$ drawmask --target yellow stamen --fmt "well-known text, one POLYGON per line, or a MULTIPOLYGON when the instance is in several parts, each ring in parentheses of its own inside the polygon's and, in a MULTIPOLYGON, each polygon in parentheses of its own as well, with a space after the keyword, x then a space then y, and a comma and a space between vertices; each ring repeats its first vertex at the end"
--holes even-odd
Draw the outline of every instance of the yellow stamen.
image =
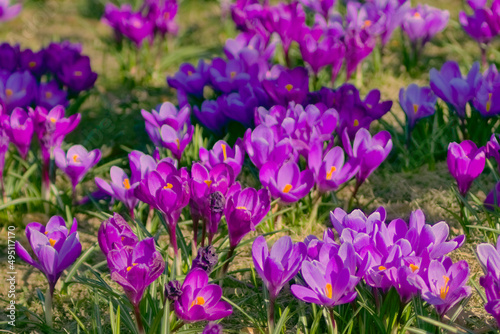
POLYGON ((204 183, 206 183, 208 187, 210 187, 212 182, 211 180, 205 180, 204 183))
POLYGON ((447 295, 449 292, 449 287, 448 285, 450 278, 446 276, 443 276, 444 282, 445 280, 445 284, 444 286, 440 288, 440 298, 444 300, 446 299, 447 295))
POLYGON ((225 144, 221 144, 221 147, 223 152, 224 160, 222 161, 226 161, 227 159, 227 155, 226 146, 225 144))
POLYGON ((180 140, 178 139, 176 139, 177 149, 180 150, 180 140))
POLYGON ((384 266, 380 266, 378 267, 379 271, 382 271, 388 269, 384 266))
POLYGON ((130 181, 127 177, 125 180, 124 178, 123 184, 124 186, 127 190, 131 188, 130 181))
POLYGON ((121 237, 121 241, 125 240, 124 239, 124 237, 121 237))
POLYGON ((195 305, 199 305, 201 306, 205 304, 205 299, 203 297, 199 296, 192 302, 190 307, 193 307, 195 305))
POLYGON ((244 206, 239 206, 237 207, 235 208, 237 209, 242 210, 246 210, 248 209, 244 206))
POLYGON ((174 186, 170 183, 166 183, 168 184, 162 188, 165 189, 172 189, 173 187, 174 186))
POLYGON ((410 264, 409 267, 411 268, 412 272, 414 272, 419 269, 419 267, 413 264, 410 264))
POLYGON ((82 72, 80 71, 76 71, 73 73, 75 74, 73 75, 78 77, 82 76, 82 72))
POLYGON ((359 122, 356 118, 353 123, 353 124, 355 127, 359 126, 359 122))
POLYGON ((80 162, 79 156, 76 154, 72 157, 73 162, 78 163, 80 162))
POLYGON ((292 84, 288 84, 284 87, 289 91, 291 91, 293 89, 293 85, 292 84))
POLYGON ((48 99, 52 98, 53 94, 51 93, 53 92, 47 91, 45 94, 46 99, 48 99))
POLYGON ((332 285, 329 283, 327 283, 325 287, 326 296, 331 299, 333 295, 332 285))
POLYGON ((292 189, 292 185, 288 184, 287 183, 283 189, 283 192, 286 193, 287 193, 292 189))
POLYGON ((336 167, 334 166, 332 166, 329 172, 327 172, 326 178, 327 180, 331 180, 332 178, 332 174, 336 171, 336 167))
POLYGON ((131 270, 133 266, 135 266, 139 263, 132 263, 132 266, 129 266, 126 268, 127 272, 131 270))
POLYGON ((420 107, 416 104, 413 104, 414 113, 416 114, 418 111, 418 107, 420 107))
POLYGON ((30 68, 34 68, 36 66, 36 62, 34 61, 30 61, 32 62, 28 62, 30 63, 28 64, 30 68))
POLYGON ((491 103, 492 105, 491 101, 492 97, 492 93, 489 93, 489 97, 487 102, 486 105, 486 111, 489 112, 491 108, 491 103))
POLYGON ((194 73, 193 72, 189 70, 188 69, 187 75, 190 76, 194 73))
POLYGON ((231 79, 234 79, 237 74, 235 71, 231 71, 233 72, 230 72, 230 75, 231 79))
POLYGON ((56 242, 57 241, 53 239, 49 239, 49 241, 52 247, 54 247, 54 246, 56 242))
POLYGON ((13 90, 8 88, 8 89, 5 90, 5 94, 7 97, 11 97, 14 93, 13 90))

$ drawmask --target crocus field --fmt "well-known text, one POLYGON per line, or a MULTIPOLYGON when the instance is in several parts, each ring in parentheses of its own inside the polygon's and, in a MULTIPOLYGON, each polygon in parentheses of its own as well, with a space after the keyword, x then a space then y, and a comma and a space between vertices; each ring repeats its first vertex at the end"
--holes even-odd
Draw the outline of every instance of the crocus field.
POLYGON ((148 333, 349 334, 500 333, 500 73, 500 0, 451 0, 433 1, 383 0, 75 0, 0 0, 0 306, 0 331, 10 333, 148 333))

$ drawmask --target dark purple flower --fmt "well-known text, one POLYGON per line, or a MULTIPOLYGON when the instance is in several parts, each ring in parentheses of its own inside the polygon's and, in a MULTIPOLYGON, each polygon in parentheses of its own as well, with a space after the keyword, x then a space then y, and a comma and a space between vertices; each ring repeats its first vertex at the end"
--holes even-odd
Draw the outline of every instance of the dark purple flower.
POLYGON ((284 165, 279 165, 274 162, 265 163, 260 170, 259 178, 263 186, 269 188, 272 196, 286 203, 292 203, 299 200, 308 194, 314 185, 314 178, 312 170, 305 170, 301 172, 297 163, 291 161, 283 164, 284 165))
POLYGON ((44 62, 50 72, 58 74, 63 64, 67 63, 72 64, 78 60, 81 56, 82 48, 80 44, 73 44, 68 41, 64 41, 59 43, 50 43, 44 50, 44 62))
POLYGON ((242 190, 238 190, 227 199, 224 213, 228 227, 230 247, 234 249, 246 234, 255 230, 255 228, 262 220, 266 216, 270 209, 270 197, 269 193, 265 188, 258 191, 253 188, 247 188, 242 190))
POLYGON ((148 0, 145 4, 148 9, 147 18, 153 21, 155 28, 155 32, 163 36, 168 33, 176 35, 178 31, 178 26, 175 20, 177 13, 178 8, 178 4, 176 0, 156 1, 158 0, 148 0))
POLYGON ((267 94, 261 87, 253 86, 249 83, 239 88, 238 92, 234 92, 230 94, 221 96, 217 100, 219 107, 228 119, 236 121, 242 124, 246 127, 252 127, 254 118, 255 110, 260 106, 267 105, 269 99, 267 94))
POLYGON ((89 152, 81 145, 74 145, 68 149, 67 154, 60 148, 55 148, 54 151, 55 162, 58 168, 62 170, 70 179, 72 184, 73 190, 76 188, 77 184, 81 182, 88 171, 98 163, 101 157, 101 152, 98 148, 89 152))
POLYGON ((194 131, 194 127, 188 120, 178 129, 176 129, 171 126, 166 124, 161 127, 160 133, 161 145, 171 151, 173 156, 180 162, 183 153, 187 145, 191 142, 194 131))
POLYGON ((200 59, 196 68, 191 64, 185 63, 180 66, 179 71, 175 73, 174 77, 167 77, 167 81, 170 87, 177 89, 178 91, 182 91, 188 94, 193 95, 199 98, 203 98, 203 91, 204 87, 209 81, 209 71, 210 65, 206 63, 204 59, 200 59))
POLYGON ((46 226, 36 222, 32 222, 26 226, 26 236, 36 258, 34 259, 17 240, 15 245, 16 253, 21 259, 44 273, 48 281, 51 294, 53 293, 56 284, 63 271, 73 264, 80 255, 82 248, 77 231, 77 220, 75 218, 69 232, 63 218, 59 216, 53 216, 48 222, 46 226))
POLYGON ((51 109, 59 105, 65 107, 68 105, 67 94, 66 90, 61 90, 56 80, 53 80, 49 82, 40 83, 38 89, 38 93, 36 99, 36 105, 47 109, 51 109))
POLYGON ((10 0, 0 0, 0 22, 5 22, 11 20, 17 16, 20 12, 22 8, 22 4, 21 3, 15 4, 10 5, 10 0))
POLYGON ((146 131, 152 142, 157 146, 161 146, 161 129, 163 125, 168 125, 175 130, 179 130, 184 127, 184 124, 189 121, 190 111, 190 106, 185 106, 179 109, 177 109, 171 102, 166 102, 155 108, 160 110, 157 112, 154 108, 151 113, 143 109, 141 113, 145 121, 146 131))
POLYGON ((271 299, 275 299, 285 284, 297 274, 306 255, 307 250, 305 244, 301 242, 294 244, 289 236, 285 236, 279 239, 275 243, 269 252, 265 238, 260 236, 255 239, 252 248, 252 256, 254 265, 257 272, 262 279, 269 292, 271 299))
POLYGON ((421 47, 432 38, 432 37, 446 28, 449 18, 449 12, 446 10, 442 10, 426 5, 422 5, 418 4, 416 8, 412 8, 405 13, 404 18, 401 25, 402 29, 408 36, 412 42, 421 41, 421 47))
POLYGON ((223 97, 220 97, 216 100, 205 100, 202 104, 200 109, 197 105, 193 107, 193 112, 196 117, 204 126, 213 131, 219 134, 228 122, 228 118, 223 111, 221 105, 223 101, 223 97))
POLYGON ((10 140, 9 137, 8 132, 4 125, 3 126, 4 122, 8 122, 9 116, 0 114, 0 191, 1 193, 4 189, 4 184, 3 175, 5 163, 5 157, 7 152, 8 152, 10 140))
POLYGON ((200 159, 204 166, 211 170, 216 164, 225 163, 229 165, 232 169, 236 178, 240 174, 244 161, 245 153, 243 149, 241 140, 238 140, 234 146, 234 150, 226 141, 220 140, 215 143, 210 151, 203 147, 200 147, 199 152, 200 159))
POLYGON ((410 84, 407 89, 401 88, 399 92, 399 102, 407 117, 407 123, 410 130, 413 129, 416 123, 419 119, 433 115, 435 112, 435 105, 437 101, 436 97, 429 87, 420 87, 415 84, 410 84))
POLYGON ((459 144, 454 142, 449 144, 448 151, 447 162, 450 173, 456 180, 459 192, 462 196, 466 196, 473 182, 483 171, 485 164, 485 154, 483 148, 478 149, 475 143, 469 140, 465 140, 459 144))
POLYGON ((474 11, 472 15, 467 15, 463 10, 459 14, 459 21, 465 32, 479 43, 489 44, 491 40, 499 34, 500 30, 500 26, 498 19, 500 16, 498 11, 500 4, 498 1, 493 1, 490 8, 485 7, 486 1, 483 2, 485 3, 480 5, 473 2, 468 2, 474 11))
POLYGON ((17 107, 27 107, 35 100, 37 87, 35 78, 31 75, 29 71, 25 71, 23 72, 14 72, 4 80, 0 79, 0 103, 5 106, 6 112, 8 114, 17 107))
POLYGON ((124 172, 122 168, 116 166, 112 166, 110 171, 111 183, 109 183, 102 179, 98 177, 95 178, 95 182, 98 187, 112 197, 122 202, 129 211, 133 219, 134 216, 133 212, 135 208, 139 201, 134 194, 135 189, 139 184, 139 182, 131 183, 131 181, 127 174, 124 172))
POLYGON ((115 281, 122 286, 127 296, 134 307, 137 308, 147 287, 157 279, 163 272, 165 267, 165 263, 160 252, 156 250, 154 238, 146 238, 132 245, 119 248, 111 249, 107 254, 107 260, 111 275, 111 279, 115 281))
POLYGON ((130 182, 133 184, 141 181, 149 175, 149 173, 155 169, 157 165, 157 163, 154 158, 150 156, 139 151, 135 150, 128 154, 130 164, 131 174, 130 182))
POLYGON ((293 101, 298 104, 300 104, 304 101, 309 90, 309 77, 306 69, 302 67, 297 67, 293 69, 288 69, 284 68, 279 65, 274 65, 270 72, 270 77, 263 81, 263 86, 273 101, 277 104, 288 106, 289 102, 293 101))
POLYGON ((66 86, 67 86, 69 91, 77 95, 79 92, 91 89, 97 79, 97 74, 92 71, 89 57, 85 56, 81 56, 73 62, 63 62, 60 70, 57 74, 57 78, 66 86))
POLYGON ((139 241, 137 237, 127 222, 123 218, 122 216, 114 212, 112 217, 102 223, 99 229, 98 238, 99 246, 106 257, 110 251, 116 249, 120 249, 126 247, 134 247, 139 241))
POLYGON ((482 76, 480 76, 477 82, 475 90, 475 95, 473 99, 473 105, 480 113, 484 117, 492 117, 500 114, 500 100, 499 96, 500 92, 500 76, 496 67, 493 63, 482 76))
POLYGON ((221 325, 213 322, 209 322, 204 329, 202 333, 203 334, 223 334, 223 329, 221 325))
POLYGON ((254 66, 248 69, 242 61, 235 59, 227 61, 221 58, 213 59, 209 69, 210 77, 210 81, 214 89, 223 93, 229 93, 237 90, 251 81, 251 79, 256 77, 258 68, 254 66))
POLYGON ((496 247, 488 243, 484 243, 477 246, 477 256, 486 275, 480 278, 480 284, 485 290, 487 302, 485 306, 486 311, 492 315, 499 324, 500 322, 500 257, 499 253, 500 247, 500 239, 498 237, 496 247))
POLYGON ((484 203, 483 203, 486 209, 491 210, 495 210, 495 208, 500 206, 500 182, 498 182, 485 198, 484 203))
POLYGON ((26 159, 30 146, 32 138, 34 131, 34 126, 33 121, 26 111, 20 108, 15 108, 10 116, 3 119, 2 127, 6 130, 9 136, 10 140, 17 148, 22 158, 26 159))
POLYGON ((308 7, 314 11, 315 12, 320 14, 326 19, 328 19, 331 12, 334 8, 337 2, 337 0, 300 0, 300 1, 304 6, 308 7))
POLYGON ((176 281, 170 281, 166 284, 165 285, 165 297, 171 301, 177 301, 182 295, 182 287, 179 281, 175 280, 176 281))
POLYGON ((26 70, 31 72, 34 76, 39 77, 45 72, 46 68, 44 62, 44 49, 34 53, 31 49, 26 49, 21 51, 19 55, 19 65, 21 70, 26 70))
MULTIPOLYGON (((2 43, 0 46, 0 70, 4 70, 8 72, 14 72, 18 68, 19 62, 19 58, 20 50, 19 45, 12 46, 8 43, 2 43)), ((0 6, 1 9, 1 3, 0 6)))
POLYGON ((218 256, 215 249, 212 245, 205 247, 199 248, 197 255, 195 259, 193 259, 192 268, 193 271, 195 268, 199 268, 210 274, 217 264, 218 262, 218 256))
POLYGON ((190 271, 186 277, 182 286, 182 295, 175 303, 175 312, 178 318, 186 322, 209 321, 214 321, 228 316, 232 314, 232 307, 226 302, 220 300, 222 295, 222 289, 219 285, 213 284, 208 284, 208 274, 203 270, 199 269, 195 269, 190 271))

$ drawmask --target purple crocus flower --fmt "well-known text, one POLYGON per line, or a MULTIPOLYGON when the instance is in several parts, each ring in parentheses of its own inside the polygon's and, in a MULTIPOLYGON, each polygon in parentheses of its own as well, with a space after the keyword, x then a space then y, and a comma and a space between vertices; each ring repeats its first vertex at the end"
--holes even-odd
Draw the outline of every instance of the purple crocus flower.
POLYGON ((480 77, 480 67, 478 62, 474 63, 466 77, 463 79, 458 63, 451 61, 447 61, 441 68, 440 72, 434 68, 430 70, 430 86, 436 95, 443 100, 456 111, 459 117, 464 118, 466 105, 475 95, 475 88, 480 77))
POLYGON ((497 239, 496 247, 488 243, 484 243, 477 246, 477 256, 486 275, 480 278, 480 284, 485 290, 487 302, 485 306, 486 311, 492 315, 499 324, 500 322, 500 254, 500 238, 497 239))
POLYGON ((137 316, 138 306, 146 288, 158 278, 163 272, 165 267, 165 263, 160 252, 156 250, 154 238, 146 238, 132 245, 110 249, 106 256, 112 279, 122 286, 127 296, 134 307, 137 316))
POLYGON ((413 129, 416 123, 419 119, 433 115, 435 112, 435 105, 437 101, 436 97, 429 87, 420 87, 415 84, 410 84, 407 89, 401 88, 399 92, 399 102, 407 117, 407 123, 410 130, 413 129))
POLYGON ((337 0, 300 0, 300 1, 304 6, 308 7, 314 11, 315 12, 320 14, 326 19, 328 19, 330 13, 335 6, 337 2, 337 0))
POLYGON ((214 321, 228 316, 232 314, 232 308, 226 301, 221 301, 222 289, 218 284, 208 284, 208 274, 203 270, 196 268, 189 272, 185 279, 181 289, 182 293, 181 297, 175 302, 174 306, 177 317, 185 322, 214 321))
POLYGON ((15 245, 16 253, 21 259, 44 273, 48 281, 51 295, 52 295, 56 284, 63 271, 73 264, 80 255, 82 248, 77 231, 77 220, 75 218, 69 232, 63 218, 59 216, 52 216, 45 227, 37 222, 32 222, 26 226, 26 236, 36 258, 36 261, 21 244, 17 240, 15 245))
POLYGON ((213 59, 209 70, 210 76, 210 81, 214 89, 223 93, 229 93, 237 90, 251 81, 251 79, 256 77, 258 72, 258 68, 254 66, 248 69, 242 61, 235 59, 227 61, 221 58, 213 59))
POLYGON ((19 55, 19 65, 21 70, 26 70, 31 72, 34 76, 39 77, 45 72, 46 68, 44 61, 44 49, 34 53, 31 49, 26 49, 21 51, 19 55))
POLYGON ((44 63, 47 67, 50 72, 55 73, 57 77, 59 77, 59 73, 63 64, 66 63, 73 63, 77 61, 81 56, 82 48, 81 44, 77 43, 73 44, 68 41, 64 41, 59 43, 50 43, 44 50, 44 63))
POLYGON ((265 163, 260 170, 259 178, 264 187, 269 188, 272 196, 279 199, 285 203, 291 203, 296 202, 308 194, 314 185, 314 176, 312 170, 305 170, 301 172, 297 163, 291 161, 285 163, 281 166, 274 162, 265 163))
POLYGON ((151 113, 145 110, 141 110, 141 114, 145 120, 146 131, 152 142, 157 146, 161 146, 161 127, 164 125, 168 125, 175 130, 183 128, 184 124, 189 120, 190 112, 189 106, 185 106, 179 109, 177 109, 171 102, 166 102, 155 108, 160 110, 157 112, 154 108, 151 113))
POLYGON ((450 173, 456 180, 459 192, 462 196, 466 196, 473 182, 482 172, 484 168, 486 160, 484 150, 483 148, 478 149, 475 143, 469 140, 465 140, 459 144, 454 142, 449 144, 448 151, 447 162, 450 173))
POLYGON ((99 229, 98 238, 99 246, 106 257, 110 251, 114 249, 120 249, 126 247, 134 247, 139 240, 123 217, 117 213, 113 213, 113 217, 110 218, 102 223, 99 229))
POLYGON ((260 87, 249 83, 239 88, 238 92, 234 92, 230 94, 219 97, 218 100, 219 107, 228 119, 236 121, 248 128, 253 126, 253 123, 255 111, 259 106, 267 106, 269 98, 266 92, 260 87))
POLYGON ((18 44, 13 46, 8 43, 2 43, 0 46, 0 69, 5 71, 9 73, 14 72, 18 68, 19 64, 19 60, 20 48, 18 44))
POLYGON ((52 80, 52 81, 40 83, 38 89, 38 93, 36 99, 36 105, 47 109, 51 109, 59 105, 65 107, 68 105, 67 94, 66 90, 61 90, 56 80, 52 80))
POLYGON ((227 199, 224 213, 228 227, 230 246, 233 250, 238 245, 242 238, 256 227, 268 213, 270 209, 270 197, 269 193, 265 188, 258 191, 253 188, 247 188, 242 190, 237 191, 227 199))
POLYGON ((120 33, 131 40, 137 47, 141 47, 142 43, 145 41, 151 42, 153 37, 154 25, 148 18, 144 17, 142 13, 130 11, 130 12, 125 14, 119 22, 118 29, 120 33))
POLYGON ((66 155, 61 148, 55 148, 54 151, 55 162, 58 168, 62 170, 71 180, 73 191, 75 191, 77 184, 81 182, 88 171, 98 163, 101 158, 101 152, 98 148, 89 152, 82 145, 74 145, 68 149, 66 155))
POLYGON ((179 70, 173 77, 168 77, 167 81, 170 87, 177 89, 178 91, 182 91, 188 94, 193 95, 198 98, 203 98, 203 91, 204 87, 209 81, 209 71, 210 65, 206 63, 204 59, 200 59, 196 68, 192 64, 186 63, 180 65, 179 70))
POLYGON ((293 101, 298 104, 300 104, 304 101, 309 90, 309 77, 306 69, 302 67, 297 67, 293 69, 286 69, 279 65, 274 65, 270 72, 270 77, 263 81, 263 86, 273 101, 277 104, 288 106, 289 102, 293 101))
POLYGON ((66 86, 67 86, 69 91, 74 94, 78 94, 79 92, 91 89, 97 79, 97 73, 93 72, 91 68, 90 62, 90 58, 86 56, 81 56, 73 62, 63 62, 60 70, 57 74, 57 78, 66 86))
POLYGON ((202 333, 203 334, 223 334, 223 329, 221 325, 213 322, 209 322, 204 329, 202 333))
POLYGON ((495 210, 496 207, 500 207, 500 182, 498 182, 494 187, 488 194, 485 199, 483 205, 484 203, 485 208, 489 210, 495 210))
POLYGON ((193 107, 193 112, 197 119, 206 127, 210 130, 220 134, 222 130, 226 125, 228 121, 227 117, 223 111, 221 105, 223 101, 223 97, 221 95, 216 101, 210 100, 205 100, 202 104, 200 109, 197 105, 193 107))
POLYGON ((252 248, 252 257, 256 271, 263 280, 265 285, 269 292, 271 299, 275 299, 285 284, 297 274, 306 255, 307 250, 305 244, 301 242, 294 244, 289 236, 284 236, 277 240, 269 252, 265 238, 260 236, 255 239, 252 248))
POLYGON ((463 10, 459 14, 459 21, 462 27, 468 35, 474 39, 480 44, 489 44, 493 38, 499 34, 500 30, 500 25, 498 22, 499 15, 498 10, 499 4, 497 0, 492 2, 491 8, 486 7, 486 0, 482 6, 478 6, 472 2, 468 3, 474 11, 472 15, 467 15, 463 10))
POLYGON ((413 275, 408 277, 409 282, 420 289, 422 298, 429 304, 434 305, 438 314, 443 317, 446 312, 463 299, 471 294, 472 290, 470 286, 463 286, 467 283, 469 276, 469 267, 467 261, 460 261, 453 264, 449 261, 442 261, 445 263, 435 260, 431 261, 425 278, 419 275, 413 275))
POLYGON ((0 22, 5 22, 11 20, 17 16, 20 12, 22 8, 22 4, 10 4, 10 0, 0 0, 0 22))
POLYGON ((163 125, 160 130, 161 140, 161 145, 166 148, 170 150, 177 161, 180 161, 183 153, 187 145, 191 142, 194 131, 194 127, 187 119, 186 123, 178 129, 176 129, 167 124, 163 125))
POLYGON ((36 94, 37 87, 35 79, 29 71, 22 72, 14 72, 4 80, 0 78, 0 102, 5 108, 8 114, 17 107, 27 107, 34 101, 36 94))
POLYGON ((493 63, 478 80, 475 90, 475 95, 473 98, 473 105, 476 110, 478 110, 483 117, 492 117, 500 114, 500 76, 496 67, 493 63))
POLYGON ((393 146, 390 133, 386 131, 382 131, 376 134, 372 137, 368 130, 362 128, 357 132, 352 146, 346 130, 342 138, 345 151, 352 161, 352 164, 359 164, 360 168, 357 174, 356 173, 357 184, 361 185, 381 163, 385 160, 391 151, 393 146))
POLYGON ((234 146, 234 150, 226 141, 220 140, 215 143, 210 151, 201 146, 199 152, 200 159, 204 166, 211 170, 215 165, 221 163, 225 163, 229 165, 232 169, 236 178, 240 174, 244 161, 245 153, 243 149, 241 140, 238 140, 234 146))
POLYGON ((422 5, 418 4, 416 8, 412 8, 405 13, 401 28, 408 36, 411 41, 414 42, 420 41, 420 48, 432 38, 432 37, 446 28, 449 18, 449 12, 446 10, 442 10, 426 5, 422 5))
POLYGON ((22 158, 26 159, 30 146, 32 138, 34 132, 34 128, 33 121, 25 110, 21 108, 15 108, 10 117, 6 117, 2 120, 3 122, 1 125, 6 131, 9 136, 10 140, 17 148, 22 158))

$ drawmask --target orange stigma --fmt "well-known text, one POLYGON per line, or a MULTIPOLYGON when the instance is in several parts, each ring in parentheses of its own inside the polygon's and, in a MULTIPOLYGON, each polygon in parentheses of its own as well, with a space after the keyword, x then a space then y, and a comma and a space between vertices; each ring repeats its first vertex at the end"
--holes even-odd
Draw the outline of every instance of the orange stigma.
POLYGON ((414 113, 416 114, 418 111, 418 107, 420 107, 416 104, 413 104, 414 113))
POLYGON ((172 189, 173 187, 174 186, 170 183, 166 183, 168 184, 162 188, 165 189, 172 189))
POLYGON ((11 97, 14 93, 12 89, 7 88, 5 91, 5 94, 7 97, 11 97))
POLYGON ((286 184, 284 188, 283 187, 283 192, 286 193, 287 193, 292 189, 292 185, 290 184, 286 184))
POLYGON ((52 98, 53 94, 51 93, 53 92, 47 91, 45 94, 46 99, 48 99, 52 98))
POLYGON ((359 122, 356 118, 353 123, 354 128, 355 127, 359 126, 359 122))
POLYGON ((327 172, 326 178, 327 180, 331 180, 332 178, 333 173, 336 171, 336 167, 334 166, 332 166, 329 172, 327 172))
POLYGON ((192 301, 194 302, 192 302, 190 307, 193 307, 195 305, 199 305, 201 306, 205 304, 205 299, 203 297, 199 296, 194 300, 192 301))
POLYGON ((226 161, 227 159, 227 155, 226 146, 225 144, 221 144, 221 146, 223 153, 224 160, 222 161, 226 161))
POLYGON ((76 153, 75 155, 73 155, 72 159, 74 163, 79 163, 81 162, 79 157, 76 153))
POLYGON ((410 264, 409 266, 411 269, 413 273, 417 270, 419 269, 419 267, 413 264, 410 264))
POLYGON ((188 70, 187 73, 188 76, 190 76, 194 73, 192 71, 188 70))
POLYGON ((57 241, 53 239, 49 239, 49 241, 52 247, 54 247, 54 246, 56 242, 57 241))
POLYGON ((372 21, 370 20, 365 20, 363 26, 361 27, 365 28, 370 27, 372 25, 372 21))
POLYGON ((124 187, 128 190, 129 189, 131 188, 130 181, 128 178, 125 178, 123 182, 124 187))
POLYGON ((491 108, 492 93, 489 93, 489 97, 487 102, 486 105, 486 111, 489 112, 491 108))
POLYGON ((235 71, 231 71, 233 72, 230 72, 230 75, 231 79, 234 79, 237 74, 235 71))
POLYGON ((421 18, 421 14, 417 12, 416 12, 412 15, 416 18, 421 18))
POLYGON ((292 84, 288 84, 284 87, 289 91, 291 91, 293 89, 293 85, 292 84))
POLYGON ((444 300, 445 300, 449 291, 449 287, 448 285, 450 278, 446 276, 443 276, 444 282, 445 280, 445 284, 444 286, 440 288, 440 298, 444 300))
POLYGON ((205 180, 204 182, 209 188, 211 186, 212 182, 211 180, 205 180))
POLYGON ((180 150, 180 141, 181 140, 177 139, 176 140, 177 149, 180 150))
POLYGON ((30 68, 34 68, 36 66, 36 62, 34 61, 30 61, 32 62, 28 62, 30 63, 28 64, 30 68))
POLYGON ((75 74, 73 75, 78 77, 82 76, 82 72, 80 71, 76 71, 73 73, 75 74))
POLYGON ((47 235, 48 233, 48 231, 45 231, 44 234, 47 235))
POLYGON ((133 266, 136 266, 137 264, 138 263, 133 263, 132 266, 129 266, 126 268, 127 272, 131 270, 133 266))
POLYGON ((244 206, 239 206, 237 207, 235 208, 237 209, 242 210, 246 210, 248 209, 244 206))
POLYGON ((378 267, 379 271, 382 271, 388 269, 384 266, 380 266, 378 267))
POLYGON ((326 296, 331 299, 333 295, 333 291, 332 286, 330 283, 327 283, 325 287, 326 296))

